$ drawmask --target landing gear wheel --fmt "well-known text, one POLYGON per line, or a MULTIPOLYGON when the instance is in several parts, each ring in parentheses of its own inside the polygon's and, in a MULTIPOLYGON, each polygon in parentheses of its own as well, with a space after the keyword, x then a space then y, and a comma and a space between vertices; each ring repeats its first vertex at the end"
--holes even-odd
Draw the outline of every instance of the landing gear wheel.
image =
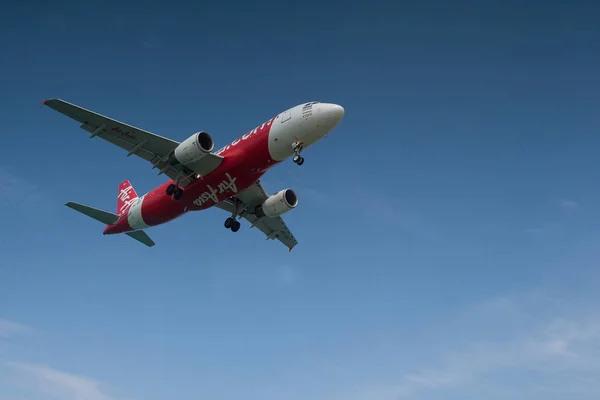
POLYGON ((177 187, 175 184, 170 184, 166 189, 166 194, 170 196, 176 191, 177 187))
POLYGON ((240 229, 241 225, 239 221, 236 221, 234 217, 230 217, 226 219, 224 223, 225 228, 230 229, 234 232, 236 232, 240 229))
POLYGON ((299 141, 298 141, 293 144, 293 149, 295 154, 292 161, 298 165, 302 165, 304 163, 304 159, 300 154, 303 148, 303 143, 299 141))
POLYGON ((181 188, 177 188, 174 193, 174 194, 173 198, 176 200, 182 199, 181 198, 183 194, 183 190, 181 188))
POLYGON ((173 195, 174 200, 178 200, 182 197, 183 193, 183 189, 179 188, 176 184, 170 184, 166 189, 166 194, 169 196, 173 195))
POLYGON ((233 203, 233 208, 231 217, 227 218, 224 223, 225 228, 230 229, 232 230, 230 231, 236 232, 240 229, 241 225, 239 221, 235 220, 238 215, 238 211, 239 200, 233 196, 232 200, 234 204, 233 203))

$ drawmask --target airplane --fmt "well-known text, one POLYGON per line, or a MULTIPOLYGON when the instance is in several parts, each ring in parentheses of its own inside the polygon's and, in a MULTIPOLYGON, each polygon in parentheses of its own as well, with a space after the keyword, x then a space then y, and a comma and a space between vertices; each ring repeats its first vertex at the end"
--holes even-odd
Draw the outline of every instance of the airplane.
POLYGON ((240 229, 242 217, 250 223, 250 228, 256 227, 266 235, 266 239, 277 240, 292 250, 298 243, 281 216, 298 206, 298 194, 288 187, 268 196, 259 179, 271 168, 291 158, 300 167, 304 162, 303 151, 328 135, 341 121, 345 112, 341 105, 313 101, 297 105, 280 113, 216 151, 213 137, 206 131, 197 132, 181 142, 170 139, 110 118, 57 98, 44 100, 42 104, 80 123, 80 128, 90 133, 90 138, 99 137, 127 151, 127 157, 135 155, 150 162, 160 175, 164 174, 170 179, 142 196, 138 195, 128 179, 119 184, 116 212, 110 212, 73 202, 66 202, 66 206, 105 224, 103 235, 124 234, 151 248, 155 243, 144 230, 168 222, 190 211, 198 211, 216 207, 230 213, 223 226, 235 233, 240 229))

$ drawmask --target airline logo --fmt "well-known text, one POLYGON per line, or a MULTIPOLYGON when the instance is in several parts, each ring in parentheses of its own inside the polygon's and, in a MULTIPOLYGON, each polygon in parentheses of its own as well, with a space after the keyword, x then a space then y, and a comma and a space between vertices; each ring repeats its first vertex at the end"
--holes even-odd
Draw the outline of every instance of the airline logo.
POLYGON ((117 209, 118 214, 122 214, 136 201, 137 195, 134 190, 131 184, 127 183, 129 186, 122 185, 124 186, 120 188, 118 196, 118 211, 117 209))
POLYGON ((222 148, 215 152, 216 155, 220 155, 223 152, 238 144, 242 141, 244 141, 248 139, 264 129, 266 127, 267 127, 271 126, 275 118, 276 117, 274 117, 269 120, 258 127, 247 133, 242 136, 242 137, 235 140, 231 143, 222 148))
POLYGON ((234 193, 238 193, 237 185, 235 183, 237 179, 236 177, 231 177, 230 173, 225 173, 227 179, 223 180, 218 184, 216 189, 210 185, 206 185, 206 191, 200 194, 198 198, 192 203, 197 206, 200 206, 210 200, 213 200, 215 204, 219 202, 219 195, 230 191, 234 193))
POLYGON ((134 133, 133 130, 127 132, 123 131, 121 127, 120 126, 117 126, 110 131, 118 133, 122 136, 124 136, 132 139, 136 139, 136 137, 132 134, 134 133))

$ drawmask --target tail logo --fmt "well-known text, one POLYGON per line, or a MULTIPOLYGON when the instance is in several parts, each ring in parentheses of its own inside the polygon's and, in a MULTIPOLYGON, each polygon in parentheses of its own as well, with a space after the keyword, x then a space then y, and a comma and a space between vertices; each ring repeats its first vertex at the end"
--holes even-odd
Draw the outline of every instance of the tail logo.
POLYGON ((118 214, 122 214, 128 210, 130 206, 134 203, 137 196, 132 186, 129 185, 119 190, 118 199, 118 214))

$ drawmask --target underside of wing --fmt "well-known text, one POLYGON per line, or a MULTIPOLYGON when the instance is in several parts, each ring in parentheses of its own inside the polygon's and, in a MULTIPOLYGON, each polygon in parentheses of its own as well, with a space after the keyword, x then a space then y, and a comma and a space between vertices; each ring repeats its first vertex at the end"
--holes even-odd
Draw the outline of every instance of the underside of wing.
POLYGON ((258 180, 250 187, 242 191, 235 197, 215 205, 219 208, 229 212, 234 211, 234 200, 237 200, 243 206, 243 210, 240 215, 250 222, 250 228, 256 227, 266 235, 266 239, 278 240, 290 250, 298 244, 298 242, 280 215, 272 217, 266 216, 259 217, 253 212, 270 197, 258 180))
POLYGON ((99 137, 127 151, 127 156, 135 155, 152 163, 154 168, 158 168, 159 174, 163 173, 173 180, 179 179, 183 188, 193 181, 196 174, 204 175, 209 173, 218 167, 222 161, 222 157, 212 153, 206 155, 203 159, 200 170, 192 170, 181 164, 173 157, 175 149, 179 146, 180 142, 160 136, 150 132, 110 118, 59 99, 45 100, 43 104, 68 117, 81 123, 80 127, 91 134, 90 138, 99 137))
POLYGON ((126 232, 125 234, 130 237, 144 244, 149 247, 153 247, 156 243, 142 230, 137 230, 139 231, 126 232))

